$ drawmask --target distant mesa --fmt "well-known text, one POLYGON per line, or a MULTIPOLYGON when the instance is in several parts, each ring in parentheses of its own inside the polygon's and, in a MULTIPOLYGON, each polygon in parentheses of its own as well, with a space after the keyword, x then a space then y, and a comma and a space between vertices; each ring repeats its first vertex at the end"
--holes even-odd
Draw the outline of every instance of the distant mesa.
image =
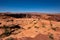
POLYGON ((0 16, 5 16, 17 18, 37 18, 49 20, 60 21, 60 14, 59 13, 57 14, 52 14, 40 13, 12 13, 9 12, 5 13, 0 13, 0 16))

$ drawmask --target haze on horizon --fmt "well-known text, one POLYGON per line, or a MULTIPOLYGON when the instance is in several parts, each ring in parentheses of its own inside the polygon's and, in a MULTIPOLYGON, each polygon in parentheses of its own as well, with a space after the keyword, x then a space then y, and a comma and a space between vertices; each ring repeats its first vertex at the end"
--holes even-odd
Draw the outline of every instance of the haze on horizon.
POLYGON ((60 13, 60 0, 0 0, 0 12, 40 12, 53 13, 60 13))

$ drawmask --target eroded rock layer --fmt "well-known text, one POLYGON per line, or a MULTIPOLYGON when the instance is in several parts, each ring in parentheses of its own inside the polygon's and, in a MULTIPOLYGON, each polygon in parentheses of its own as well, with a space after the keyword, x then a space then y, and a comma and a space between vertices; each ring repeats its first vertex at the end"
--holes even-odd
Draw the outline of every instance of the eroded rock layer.
POLYGON ((60 14, 37 14, 35 13, 36 14, 30 13, 21 13, 19 14, 15 13, 17 14, 7 13, 0 13, 0 40, 60 40, 60 14))

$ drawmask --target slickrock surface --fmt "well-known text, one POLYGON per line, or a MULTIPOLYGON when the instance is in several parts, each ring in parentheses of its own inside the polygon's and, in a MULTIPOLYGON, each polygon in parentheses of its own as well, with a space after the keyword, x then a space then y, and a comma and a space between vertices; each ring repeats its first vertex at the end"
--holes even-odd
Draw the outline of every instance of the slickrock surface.
POLYGON ((20 14, 22 13, 18 14, 4 13, 0 13, 0 40, 60 40, 60 14, 32 14, 34 13, 29 14, 25 13, 27 14, 20 14))

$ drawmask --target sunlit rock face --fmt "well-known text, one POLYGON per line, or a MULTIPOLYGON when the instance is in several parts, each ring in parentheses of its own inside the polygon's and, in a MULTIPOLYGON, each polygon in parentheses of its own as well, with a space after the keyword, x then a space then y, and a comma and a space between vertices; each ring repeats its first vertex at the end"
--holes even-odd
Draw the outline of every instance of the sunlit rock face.
POLYGON ((19 14, 15 13, 16 14, 10 13, 0 13, 0 40, 60 40, 60 14, 47 14, 37 13, 39 14, 35 13, 17 13, 19 14))

